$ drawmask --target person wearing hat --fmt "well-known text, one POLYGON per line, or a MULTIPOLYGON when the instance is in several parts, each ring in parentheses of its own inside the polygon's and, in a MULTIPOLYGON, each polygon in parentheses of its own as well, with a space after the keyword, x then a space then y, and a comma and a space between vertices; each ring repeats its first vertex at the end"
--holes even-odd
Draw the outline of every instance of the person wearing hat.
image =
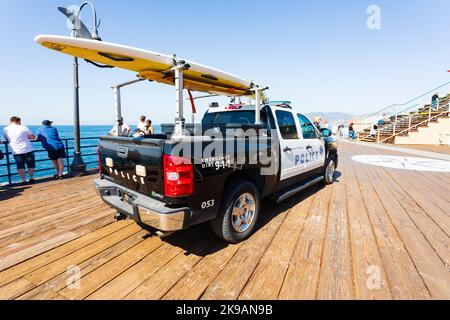
POLYGON ((52 126, 53 122, 49 120, 44 120, 42 123, 42 127, 38 129, 37 134, 37 141, 41 142, 42 146, 48 153, 49 158, 52 162, 57 172, 54 176, 54 178, 59 180, 63 178, 63 174, 65 166, 64 161, 66 157, 65 147, 59 136, 58 130, 52 126))

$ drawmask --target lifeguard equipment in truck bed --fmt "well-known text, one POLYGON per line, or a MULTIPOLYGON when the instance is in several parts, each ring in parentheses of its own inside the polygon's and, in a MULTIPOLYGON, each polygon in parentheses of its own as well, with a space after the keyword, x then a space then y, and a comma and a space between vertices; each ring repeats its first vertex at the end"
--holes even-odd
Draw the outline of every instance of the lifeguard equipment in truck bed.
MULTIPOLYGON (((170 85, 174 85, 174 79, 173 72, 170 71, 174 64, 174 60, 172 56, 117 44, 106 42, 61 36, 45 35, 41 35, 36 37, 35 41, 45 47, 66 54, 94 62, 136 72, 140 78, 151 80, 170 85)), ((253 95, 252 89, 253 83, 228 73, 193 62, 189 61, 184 61, 189 67, 184 73, 184 88, 186 89, 214 94, 222 94, 230 96, 240 96, 253 95)))
MULTIPOLYGON (((184 95, 184 89, 218 95, 255 97, 256 103, 256 109, 260 110, 261 102, 265 100, 264 92, 268 89, 228 73, 193 62, 183 60, 176 57, 176 55, 171 56, 122 45, 94 40, 48 35, 40 35, 35 38, 36 42, 49 49, 69 55, 84 59, 88 62, 110 66, 137 72, 140 80, 145 79, 175 86, 176 90, 176 107, 175 129, 172 138, 181 138, 185 135, 183 131, 185 123, 183 105, 184 95)), ((116 132, 121 132, 122 121, 120 111, 120 86, 128 85, 130 82, 115 87, 116 93, 116 109, 117 115, 116 132)), ((257 112, 255 123, 259 123, 259 112, 257 112)))

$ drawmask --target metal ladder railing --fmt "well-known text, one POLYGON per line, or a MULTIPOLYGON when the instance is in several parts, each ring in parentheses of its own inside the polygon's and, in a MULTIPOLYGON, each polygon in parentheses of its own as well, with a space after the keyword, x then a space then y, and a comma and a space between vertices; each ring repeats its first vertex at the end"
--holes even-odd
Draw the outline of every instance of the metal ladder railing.
MULTIPOLYGON (((386 142, 395 137, 409 132, 418 128, 419 127, 450 113, 450 103, 440 106, 435 110, 431 104, 429 107, 427 113, 422 112, 415 114, 410 115, 406 118, 408 123, 408 128, 402 130, 397 132, 396 130, 397 122, 393 122, 393 134, 387 138, 381 139, 381 134, 382 130, 378 130, 377 135, 377 143, 382 143, 386 142), (418 123, 413 124, 413 117, 421 116, 428 115, 427 119, 424 120, 418 123)), ((385 129, 387 128, 382 128, 385 129)))
POLYGON ((355 126, 362 125, 367 125, 366 129, 370 127, 373 123, 373 118, 378 116, 378 119, 388 119, 393 117, 397 117, 417 108, 417 111, 419 111, 421 106, 426 105, 423 102, 423 100, 438 91, 446 87, 445 93, 450 93, 450 82, 447 82, 429 91, 402 104, 394 104, 384 108, 362 119, 355 122, 354 123, 355 126))
MULTIPOLYGON (((415 109, 417 110, 417 113, 413 113, 412 115, 416 115, 418 114, 420 109, 420 105, 418 104, 412 106, 407 109, 403 110, 401 113, 397 113, 388 118, 390 119, 393 118, 395 119, 390 123, 386 125, 383 125, 382 128, 378 128, 376 134, 378 135, 380 131, 381 131, 392 126, 394 126, 398 123, 399 119, 399 117, 402 117, 407 115, 406 113, 410 112, 415 109)), ((372 137, 372 133, 371 135, 370 133, 358 139, 363 140, 372 137)), ((386 120, 386 119, 387 118, 383 119, 386 120)))

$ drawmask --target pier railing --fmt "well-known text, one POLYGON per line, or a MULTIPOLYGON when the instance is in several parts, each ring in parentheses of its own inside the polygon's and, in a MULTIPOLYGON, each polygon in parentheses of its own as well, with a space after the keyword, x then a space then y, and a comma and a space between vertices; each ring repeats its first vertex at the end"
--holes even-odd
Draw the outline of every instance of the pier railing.
MULTIPOLYGON (((0 161, 0 185, 5 183, 11 185, 14 181, 14 177, 18 177, 18 173, 16 169, 16 164, 10 147, 7 141, 1 141, 0 148, 3 151, 4 159, 0 161)), ((98 163, 97 156, 97 151, 93 152, 89 152, 88 149, 92 149, 97 148, 99 137, 83 137, 81 140, 81 150, 86 166, 98 163), (95 156, 95 160, 90 160, 88 159, 95 156), (82 151, 84 150, 88 151, 85 153, 82 151)), ((50 172, 55 170, 53 166, 44 165, 44 167, 40 167, 39 164, 45 163, 50 161, 47 154, 47 151, 43 149, 39 142, 32 142, 34 148, 34 152, 36 156, 36 165, 35 174, 50 172)), ((70 171, 70 167, 71 161, 74 157, 74 153, 73 138, 64 138, 66 139, 61 139, 64 144, 66 153, 65 164, 65 170, 70 171)))

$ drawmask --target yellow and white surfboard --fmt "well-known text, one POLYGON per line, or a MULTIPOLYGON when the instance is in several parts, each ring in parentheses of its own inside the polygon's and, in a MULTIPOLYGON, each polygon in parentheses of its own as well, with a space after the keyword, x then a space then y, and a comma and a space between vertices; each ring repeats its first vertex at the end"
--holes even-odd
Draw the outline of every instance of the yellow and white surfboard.
MULTIPOLYGON (((174 85, 174 81, 173 74, 163 73, 173 67, 173 57, 171 56, 127 46, 106 42, 61 36, 41 35, 36 37, 35 41, 45 47, 62 53, 94 62, 136 72, 140 77, 151 80, 170 85, 174 85)), ((250 91, 252 84, 251 82, 225 72, 186 60, 186 63, 190 65, 190 69, 184 72, 184 87, 189 90, 217 94, 232 96, 238 96, 253 95, 250 91)))

